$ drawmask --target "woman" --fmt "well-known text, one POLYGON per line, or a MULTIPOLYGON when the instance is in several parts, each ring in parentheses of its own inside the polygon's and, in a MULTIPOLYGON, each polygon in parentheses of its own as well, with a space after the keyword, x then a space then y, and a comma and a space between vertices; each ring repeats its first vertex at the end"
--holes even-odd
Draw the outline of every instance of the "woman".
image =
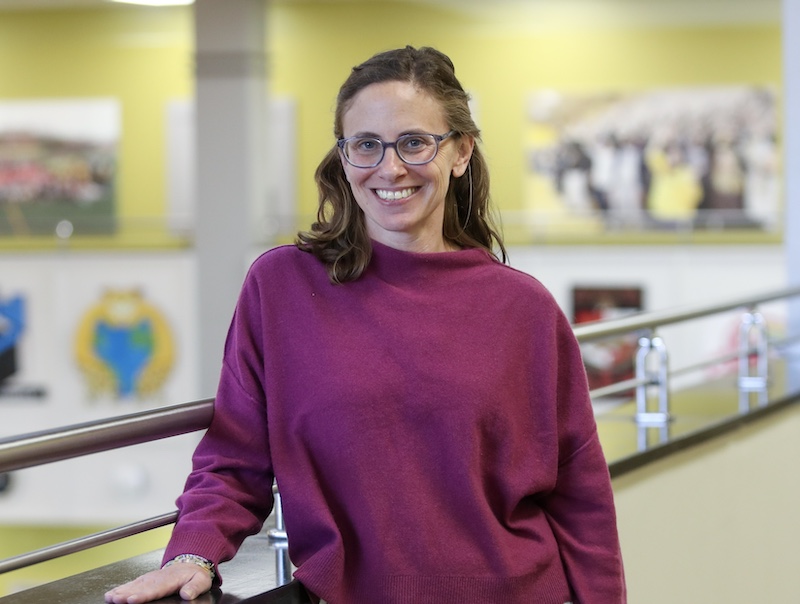
POLYGON ((405 48, 378 54, 354 69, 339 92, 334 130, 338 142, 316 170, 321 203, 317 222, 292 245, 272 249, 256 260, 246 278, 229 333, 213 421, 194 455, 194 469, 178 502, 180 515, 165 555, 167 566, 106 594, 107 602, 140 602, 177 592, 187 600, 209 589, 217 563, 232 557, 244 538, 258 530, 272 507, 272 479, 277 476, 295 576, 314 599, 333 604, 388 602, 623 603, 625 592, 609 475, 598 440, 581 357, 570 326, 553 299, 536 280, 501 263, 493 254, 494 247, 506 258, 501 240, 488 218, 488 176, 464 93, 448 57, 431 48, 405 48))

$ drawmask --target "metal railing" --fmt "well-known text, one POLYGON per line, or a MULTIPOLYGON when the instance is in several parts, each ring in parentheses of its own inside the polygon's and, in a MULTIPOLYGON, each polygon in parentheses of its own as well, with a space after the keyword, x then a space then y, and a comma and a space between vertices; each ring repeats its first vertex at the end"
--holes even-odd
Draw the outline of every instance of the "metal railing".
MULTIPOLYGON (((117 417, 32 433, 18 437, 0 439, 0 473, 8 472, 181 435, 205 429, 210 423, 214 413, 213 399, 206 399, 117 417)), ((177 518, 177 510, 155 517, 55 545, 0 561, 0 574, 75 553, 147 531, 174 523, 177 518)))
MULTIPOLYGON (((744 297, 713 305, 695 306, 683 309, 643 313, 619 319, 578 326, 574 329, 577 340, 582 343, 615 336, 638 334, 638 348, 635 354, 635 377, 592 390, 593 400, 634 389, 637 408, 634 420, 642 427, 666 427, 672 419, 670 408, 670 378, 680 374, 686 374, 734 360, 738 362, 739 411, 744 414, 750 409, 751 395, 755 394, 760 405, 767 404, 768 362, 770 351, 800 341, 800 334, 790 334, 782 338, 769 338, 764 317, 756 308, 766 303, 800 296, 800 287, 790 287, 754 296, 744 297), (721 314, 733 310, 741 310, 738 347, 736 351, 675 370, 668 368, 668 349, 664 339, 657 334, 658 328, 721 314)), ((640 430, 640 449, 646 446, 643 437, 644 432, 640 430)))
POLYGON ((0 439, 0 472, 6 472, 45 464, 171 437, 202 430, 208 427, 213 416, 213 398, 187 403, 59 428, 32 433, 19 437, 0 439))
MULTIPOLYGON (((656 334, 658 328, 734 310, 743 310, 739 351, 679 370, 690 371, 739 358, 738 388, 746 395, 765 392, 767 357, 769 349, 800 341, 800 334, 791 334, 779 340, 768 341, 763 318, 756 310, 758 306, 770 302, 800 296, 800 285, 712 305, 695 306, 678 310, 643 313, 627 317, 577 326, 573 330, 580 343, 632 333, 639 334, 635 378, 591 391, 593 398, 600 398, 635 388, 637 404, 634 420, 643 427, 663 427, 671 420, 669 378, 676 373, 668 371, 666 343, 656 334), (652 409, 652 398, 656 400, 656 410, 652 409), (756 375, 750 373, 755 365, 756 375)), ((0 440, 0 473, 21 469, 157 440, 206 429, 214 414, 212 398, 0 440)), ((0 561, 0 574, 101 545, 176 522, 177 511, 165 514, 0 561)), ((276 528, 268 533, 276 542, 285 538, 279 495, 276 499, 276 528)), ((740 404, 740 413, 749 410, 749 400, 747 406, 740 404)))

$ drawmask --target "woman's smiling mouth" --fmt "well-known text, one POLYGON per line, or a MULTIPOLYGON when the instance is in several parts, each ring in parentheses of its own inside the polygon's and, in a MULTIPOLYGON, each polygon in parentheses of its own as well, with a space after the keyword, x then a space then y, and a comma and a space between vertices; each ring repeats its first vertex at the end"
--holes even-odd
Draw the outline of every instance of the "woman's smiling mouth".
POLYGON ((383 200, 390 201, 402 200, 410 196, 417 191, 420 187, 412 187, 399 190, 375 189, 376 195, 383 200))

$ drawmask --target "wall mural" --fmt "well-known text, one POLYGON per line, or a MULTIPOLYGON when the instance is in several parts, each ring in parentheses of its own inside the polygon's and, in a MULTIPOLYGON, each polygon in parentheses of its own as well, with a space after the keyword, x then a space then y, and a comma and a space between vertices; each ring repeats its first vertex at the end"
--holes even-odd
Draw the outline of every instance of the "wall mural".
POLYGON ((114 232, 116 208, 115 187, 118 142, 120 134, 120 106, 114 99, 79 99, 37 100, 0 102, 0 236, 62 235, 109 234, 114 232))
POLYGON ((20 294, 9 297, 0 296, 0 402, 19 400, 29 402, 37 399, 41 401, 47 394, 47 388, 40 383, 36 383, 22 376, 23 362, 21 358, 21 349, 26 332, 27 312, 27 302, 26 297, 20 294))
POLYGON ((586 94, 540 91, 531 94, 528 106, 529 129, 526 144, 526 199, 532 231, 542 234, 574 234, 603 235, 611 232, 662 231, 744 231, 776 235, 781 219, 779 152, 777 140, 776 95, 770 88, 741 86, 737 87, 703 87, 586 94))
POLYGON ((5 387, 7 380, 17 372, 17 350, 24 328, 24 302, 22 296, 16 296, 9 299, 0 298, 0 393, 5 387))
POLYGON ((99 300, 86 311, 80 321, 75 340, 75 354, 91 400, 109 396, 113 399, 145 399, 159 392, 163 386, 173 367, 175 346, 171 330, 162 312, 155 306, 147 301, 142 291, 137 289, 108 289, 101 296, 99 300))
MULTIPOLYGON (((25 258, 0 258, 0 338, 6 351, 14 341, 16 370, 0 383, 0 439, 109 418, 199 399, 196 362, 194 255, 181 251, 168 253, 35 254, 25 258)), ((0 523, 118 525, 159 514, 175 500, 173 485, 180 485, 191 468, 191 453, 200 435, 189 434, 138 446, 0 475, 0 523), (167 457, 177 460, 166 465, 162 461, 167 457), (52 493, 60 494, 55 506, 52 493)))

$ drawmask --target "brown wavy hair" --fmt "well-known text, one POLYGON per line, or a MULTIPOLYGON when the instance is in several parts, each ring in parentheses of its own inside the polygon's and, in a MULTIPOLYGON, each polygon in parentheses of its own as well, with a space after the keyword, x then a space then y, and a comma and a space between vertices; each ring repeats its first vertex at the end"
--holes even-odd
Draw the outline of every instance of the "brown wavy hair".
MULTIPOLYGON (((319 196, 317 218, 309 230, 299 232, 295 243, 302 250, 313 254, 325 264, 331 281, 341 283, 358 279, 371 261, 372 248, 363 213, 355 200, 341 162, 338 146, 334 145, 318 166, 315 175, 319 196)), ((460 135, 468 135, 479 141, 480 132, 472 118, 468 104, 469 97, 456 77, 454 66, 450 58, 433 47, 407 47, 378 53, 353 69, 338 93, 334 123, 334 135, 337 140, 343 137, 343 117, 358 92, 372 84, 390 81, 409 82, 438 101, 444 110, 449 129, 460 135)), ((507 254, 499 231, 491 215, 488 166, 476 143, 465 174, 457 178, 451 174, 445 205, 443 232, 445 240, 461 248, 482 248, 506 262, 507 254)))

